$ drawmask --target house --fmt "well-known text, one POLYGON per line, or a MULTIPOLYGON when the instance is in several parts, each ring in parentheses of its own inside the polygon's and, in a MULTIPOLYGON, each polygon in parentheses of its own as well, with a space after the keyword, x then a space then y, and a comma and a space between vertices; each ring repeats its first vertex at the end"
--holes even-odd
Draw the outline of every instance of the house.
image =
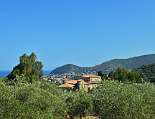
POLYGON ((92 90, 92 89, 97 87, 101 84, 102 80, 100 76, 92 74, 83 74, 85 75, 81 75, 81 79, 85 82, 84 83, 83 87, 85 91, 89 91, 92 90))
POLYGON ((59 87, 64 89, 65 90, 79 90, 81 88, 81 84, 82 80, 75 80, 65 79, 64 84, 60 85, 59 87))
POLYGON ((65 84, 60 85, 59 87, 67 89, 73 89, 74 87, 74 85, 65 83, 65 84))
POLYGON ((89 91, 101 84, 102 80, 100 76, 89 74, 85 74, 87 75, 81 75, 81 78, 78 80, 74 80, 66 79, 64 80, 64 84, 60 85, 59 87, 64 89, 65 90, 78 90, 82 89, 86 91, 89 91))
POLYGON ((82 78, 85 82, 90 83, 100 83, 102 81, 101 76, 96 75, 92 74, 84 74, 82 75, 81 76, 81 80, 82 78))

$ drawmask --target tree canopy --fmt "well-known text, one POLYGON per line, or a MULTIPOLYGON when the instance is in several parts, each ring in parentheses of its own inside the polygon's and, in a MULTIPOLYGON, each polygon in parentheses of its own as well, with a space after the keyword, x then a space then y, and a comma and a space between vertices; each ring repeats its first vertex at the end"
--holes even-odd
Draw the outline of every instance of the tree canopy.
POLYGON ((141 74, 144 81, 148 82, 155 83, 155 64, 151 64, 153 65, 145 65, 139 68, 138 69, 138 70, 141 74))
POLYGON ((115 81, 104 81, 104 83, 99 87, 92 92, 92 96, 94 104, 93 103, 94 111, 101 119, 155 119, 155 107, 154 109, 155 103, 155 86, 152 84, 147 84, 149 83, 143 84, 128 84, 122 83, 115 81))
POLYGON ((12 71, 8 76, 8 78, 12 80, 13 79, 15 80, 18 76, 22 76, 26 77, 29 81, 30 82, 32 82, 32 79, 41 77, 42 75, 42 70, 43 66, 42 62, 38 61, 37 58, 36 54, 34 53, 29 54, 31 55, 24 54, 19 58, 19 62, 20 61, 18 65, 14 67, 12 71))
POLYGON ((109 72, 109 77, 114 80, 118 80, 120 82, 126 82, 141 83, 142 81, 142 80, 141 76, 139 72, 135 70, 128 70, 121 68, 119 68, 114 71, 110 73, 109 72))

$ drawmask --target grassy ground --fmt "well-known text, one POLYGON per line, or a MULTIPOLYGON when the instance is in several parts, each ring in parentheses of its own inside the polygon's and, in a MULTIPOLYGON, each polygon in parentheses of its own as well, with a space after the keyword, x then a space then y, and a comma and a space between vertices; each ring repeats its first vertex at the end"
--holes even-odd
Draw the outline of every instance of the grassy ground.
MULTIPOLYGON (((82 117, 82 119, 100 119, 98 117, 94 116, 85 116, 87 117, 82 117)), ((76 117, 75 119, 80 119, 80 117, 76 117)))

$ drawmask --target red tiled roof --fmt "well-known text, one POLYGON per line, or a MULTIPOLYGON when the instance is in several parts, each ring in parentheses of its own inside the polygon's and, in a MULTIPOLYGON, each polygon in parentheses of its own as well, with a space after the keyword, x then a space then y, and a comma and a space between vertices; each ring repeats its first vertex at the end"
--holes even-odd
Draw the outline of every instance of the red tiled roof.
POLYGON ((73 85, 77 84, 80 80, 69 80, 65 83, 69 84, 73 84, 73 85))
POLYGON ((85 74, 80 76, 83 78, 100 78, 102 77, 92 74, 85 74))
POLYGON ((60 85, 59 87, 64 88, 73 88, 74 86, 75 85, 65 83, 65 84, 60 85))
POLYGON ((76 84, 82 80, 69 80, 64 84, 63 84, 58 87, 65 88, 73 88, 75 85, 76 84))

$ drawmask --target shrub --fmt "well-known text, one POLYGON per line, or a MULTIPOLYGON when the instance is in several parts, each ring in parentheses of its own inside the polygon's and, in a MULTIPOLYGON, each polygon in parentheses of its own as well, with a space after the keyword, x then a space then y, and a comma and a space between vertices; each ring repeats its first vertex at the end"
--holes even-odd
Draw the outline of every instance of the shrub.
POLYGON ((155 86, 150 84, 124 84, 112 81, 105 81, 102 86, 92 92, 93 99, 94 103, 94 111, 103 119, 154 119, 155 117, 155 108, 154 110, 155 104, 155 86))
POLYGON ((37 88, 32 85, 28 86, 27 86, 17 89, 16 90, 16 100, 18 100, 20 104, 21 108, 20 109, 21 113, 20 115, 22 119, 25 118, 25 119, 29 118, 36 119, 42 118, 40 119, 53 119, 57 117, 62 118, 65 116, 65 105, 62 99, 58 97, 55 95, 51 94, 51 93, 41 89, 37 88))
POLYGON ((5 83, 0 82, 0 91, 1 89, 0 96, 0 118, 3 119, 59 119, 64 118, 66 114, 66 106, 62 98, 60 98, 60 96, 53 94, 49 91, 48 91, 36 86, 36 84, 22 85, 10 86, 3 84, 5 83))
POLYGON ((85 116, 85 115, 90 113, 92 109, 92 106, 93 102, 92 104, 92 99, 90 95, 85 92, 81 92, 83 91, 80 92, 76 92, 70 93, 66 96, 65 96, 68 109, 68 113, 71 117, 78 116, 85 116))
POLYGON ((0 80, 0 119, 10 119, 14 118, 15 119, 16 115, 16 113, 15 113, 17 109, 18 105, 19 104, 16 104, 15 98, 13 94, 13 89, 9 87, 5 87, 7 86, 2 82, 0 80))

